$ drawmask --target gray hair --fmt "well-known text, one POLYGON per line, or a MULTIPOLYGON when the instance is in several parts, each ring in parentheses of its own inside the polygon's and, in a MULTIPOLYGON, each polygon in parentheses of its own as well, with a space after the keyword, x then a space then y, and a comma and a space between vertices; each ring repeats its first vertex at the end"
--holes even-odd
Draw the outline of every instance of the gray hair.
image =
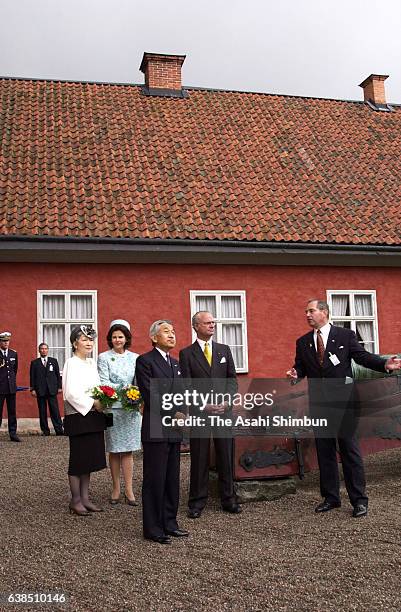
POLYGON ((317 309, 322 310, 320 311, 326 310, 329 316, 330 312, 330 311, 328 303, 326 301, 316 298, 311 298, 313 299, 309 299, 307 303, 308 304, 312 302, 317 302, 317 309))
POLYGON ((196 312, 192 317, 192 326, 195 330, 195 326, 199 323, 198 319, 200 314, 204 314, 205 313, 213 315, 210 311, 204 310, 203 310, 196 312))
POLYGON ((49 346, 46 342, 42 342, 38 345, 38 349, 39 349, 43 346, 47 346, 45 347, 49 348, 49 346))
POLYGON ((157 320, 151 324, 149 331, 149 338, 153 338, 151 337, 157 335, 160 329, 161 325, 165 324, 172 325, 172 321, 170 320, 165 319, 161 320, 157 320))

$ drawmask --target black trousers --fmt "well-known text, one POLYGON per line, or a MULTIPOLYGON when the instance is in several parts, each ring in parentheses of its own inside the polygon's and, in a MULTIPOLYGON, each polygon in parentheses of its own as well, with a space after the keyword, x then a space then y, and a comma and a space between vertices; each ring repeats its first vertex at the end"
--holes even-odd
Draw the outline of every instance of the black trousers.
POLYGON ((15 435, 17 431, 16 405, 16 404, 16 394, 0 394, 0 427, 2 422, 3 408, 4 402, 5 400, 7 405, 8 423, 8 430, 10 435, 15 435))
POLYGON ((48 395, 41 397, 37 396, 37 401, 39 413, 39 418, 41 431, 48 433, 49 431, 47 416, 47 406, 48 404, 50 416, 54 429, 56 433, 63 433, 63 428, 62 421, 60 416, 57 397, 56 395, 48 395))
MULTIPOLYGON (((339 449, 342 462, 345 484, 351 504, 354 506, 360 503, 367 505, 368 501, 365 490, 366 482, 363 461, 358 442, 355 436, 344 438, 338 438, 339 449)), ((336 438, 316 438, 315 440, 320 473, 320 488, 322 497, 329 502, 340 503, 340 493, 339 472, 336 451, 336 438)))
MULTIPOLYGON (((206 504, 208 495, 209 470, 210 438, 197 438, 195 432, 190 440, 190 455, 191 459, 190 474, 190 488, 188 505, 189 509, 202 511, 206 504)), ((216 457, 216 466, 218 474, 219 490, 221 502, 222 506, 228 506, 237 502, 236 496, 234 491, 233 474, 233 442, 232 438, 219 438, 217 437, 213 439, 216 457)))
POLYGON ((178 528, 177 519, 179 500, 180 474, 180 442, 143 442, 143 478, 142 493, 143 515, 143 533, 145 538, 162 537, 168 531, 173 531, 178 528))

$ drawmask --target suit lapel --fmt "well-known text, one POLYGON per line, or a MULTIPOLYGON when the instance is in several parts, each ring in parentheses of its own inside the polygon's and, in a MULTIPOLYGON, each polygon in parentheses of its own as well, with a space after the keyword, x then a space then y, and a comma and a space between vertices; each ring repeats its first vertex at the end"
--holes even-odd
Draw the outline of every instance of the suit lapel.
MULTIPOLYGON (((328 362, 329 358, 329 353, 335 352, 336 341, 337 333, 337 329, 332 324, 328 337, 324 355, 323 366, 328 362)), ((314 340, 314 330, 312 330, 309 337, 307 339, 307 344, 308 348, 316 361, 319 365, 317 353, 314 340)))
MULTIPOLYGON (((196 340, 192 346, 192 353, 194 357, 198 362, 200 366, 204 369, 205 373, 209 376, 211 376, 211 367, 206 359, 205 355, 204 355, 198 342, 196 340)), ((212 349, 212 365, 213 363, 213 348, 212 349)), ((213 347, 213 343, 212 346, 213 347)))
POLYGON ((214 377, 218 378, 218 374, 215 374, 217 370, 219 370, 220 359, 221 360, 223 356, 218 350, 215 342, 213 340, 212 342, 212 364, 211 368, 212 374, 214 377))
POLYGON ((308 335, 306 339, 306 342, 308 354, 316 366, 317 365, 320 369, 320 364, 318 358, 317 352, 314 339, 314 330, 312 330, 308 335))
POLYGON ((329 358, 329 353, 334 354, 336 353, 337 337, 338 330, 335 326, 331 325, 331 327, 328 338, 326 347, 325 356, 325 361, 330 359, 329 358))
POLYGON ((171 368, 173 372, 173 376, 174 378, 179 376, 180 374, 179 362, 176 359, 172 358, 171 359, 171 368))
POLYGON ((172 369, 164 358, 159 351, 155 348, 154 347, 153 351, 156 362, 163 371, 165 373, 166 377, 170 378, 173 377, 172 369))

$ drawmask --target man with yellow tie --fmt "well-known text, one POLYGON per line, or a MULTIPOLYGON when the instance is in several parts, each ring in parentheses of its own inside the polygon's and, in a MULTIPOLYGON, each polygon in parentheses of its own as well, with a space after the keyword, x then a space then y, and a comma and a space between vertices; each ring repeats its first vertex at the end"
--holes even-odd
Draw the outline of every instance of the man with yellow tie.
MULTIPOLYGON (((193 405, 190 410, 192 415, 207 418, 208 425, 197 430, 192 428, 190 442, 191 468, 190 473, 190 487, 188 507, 188 517, 195 519, 199 518, 206 504, 208 495, 210 437, 213 437, 218 475, 221 504, 224 511, 236 514, 242 512, 233 489, 232 439, 230 435, 224 435, 220 429, 214 426, 208 416, 217 415, 225 416, 230 414, 230 401, 218 405, 209 403, 202 413, 198 406, 193 405)), ((181 373, 184 379, 190 379, 191 389, 203 394, 209 393, 210 397, 223 394, 229 399, 237 390, 236 370, 230 348, 226 345, 211 341, 215 331, 216 323, 212 314, 206 311, 199 311, 192 317, 192 325, 197 335, 194 343, 180 351, 179 357, 181 373)))

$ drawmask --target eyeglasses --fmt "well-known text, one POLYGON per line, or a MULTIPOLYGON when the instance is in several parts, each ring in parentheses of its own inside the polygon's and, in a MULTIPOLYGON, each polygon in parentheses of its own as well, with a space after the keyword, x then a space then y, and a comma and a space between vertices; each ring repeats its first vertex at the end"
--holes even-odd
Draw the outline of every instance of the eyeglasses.
POLYGON ((92 340, 94 340, 97 336, 97 334, 95 330, 92 326, 88 325, 81 325, 80 327, 80 331, 86 336, 92 340))

